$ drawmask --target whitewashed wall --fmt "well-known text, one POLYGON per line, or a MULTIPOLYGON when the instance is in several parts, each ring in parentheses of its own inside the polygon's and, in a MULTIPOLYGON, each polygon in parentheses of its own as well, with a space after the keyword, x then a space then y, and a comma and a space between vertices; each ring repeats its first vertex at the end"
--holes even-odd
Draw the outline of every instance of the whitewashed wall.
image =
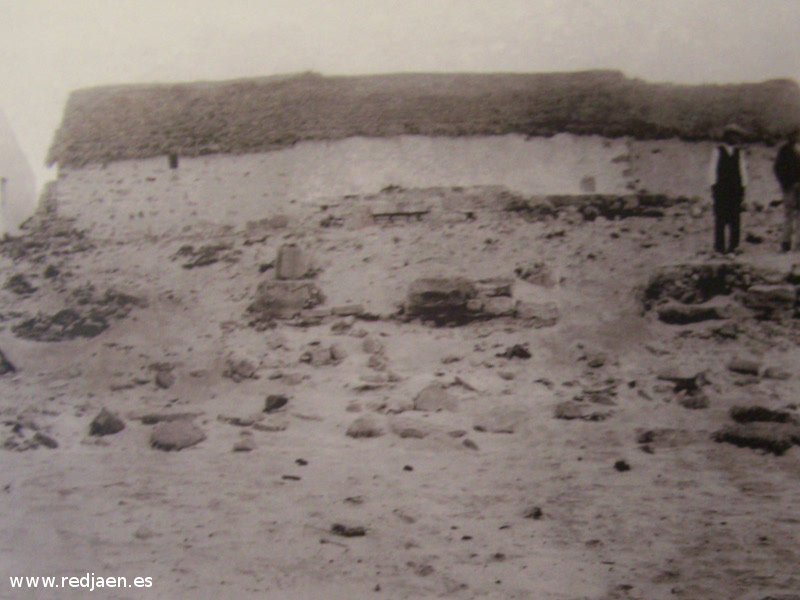
MULTIPOLYGON (((351 138, 337 141, 300 143, 291 148, 259 154, 180 158, 178 169, 170 170, 167 157, 116 162, 77 169, 60 169, 57 189, 59 213, 79 217, 80 227, 93 227, 97 236, 126 237, 148 234, 173 234, 207 223, 242 226, 249 220, 289 213, 331 198, 375 193, 392 184, 407 188, 500 185, 525 196, 580 193, 625 194, 636 190, 690 197, 707 195, 705 180, 710 147, 708 143, 688 144, 676 141, 648 142, 567 135, 527 139, 518 135, 457 138, 410 136, 391 138, 351 138)), ((751 148, 752 196, 770 199, 780 197, 770 171, 774 149, 751 148)))

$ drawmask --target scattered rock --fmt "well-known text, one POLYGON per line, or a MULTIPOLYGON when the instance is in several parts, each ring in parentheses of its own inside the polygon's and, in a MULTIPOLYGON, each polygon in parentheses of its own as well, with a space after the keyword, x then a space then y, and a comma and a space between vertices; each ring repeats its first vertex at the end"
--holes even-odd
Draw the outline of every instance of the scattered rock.
POLYGON ((714 329, 713 331, 716 336, 722 339, 736 339, 739 333, 739 329, 736 323, 732 322, 727 322, 722 325, 714 329))
POLYGON ((257 379, 256 373, 257 367, 250 359, 242 357, 232 356, 227 359, 226 363, 226 367, 223 373, 223 377, 229 378, 238 383, 246 379, 257 379))
POLYGON ((438 325, 449 323, 461 324, 473 320, 467 310, 467 301, 477 296, 477 290, 475 284, 467 278, 424 278, 413 281, 409 287, 405 307, 405 314, 411 317, 419 317, 423 319, 432 320, 438 325))
POLYGON ((473 429, 477 431, 491 433, 503 433, 510 434, 514 433, 517 429, 525 420, 527 414, 523 410, 504 407, 494 407, 487 413, 477 417, 474 422, 473 429))
POLYGON ((710 401, 706 395, 701 390, 693 393, 684 393, 679 395, 678 403, 685 408, 695 410, 708 408, 710 405, 710 401))
MULTIPOLYGON (((345 305, 336 306, 331 308, 331 312, 333 315, 345 317, 354 316, 361 316, 366 312, 364 306, 361 304, 347 304, 345 305)), ((350 323, 352 326, 352 321, 350 323)))
POLYGON ((38 290, 34 287, 23 274, 15 274, 7 279, 4 288, 18 295, 30 295, 38 290))
POLYGON ((428 436, 431 432, 431 427, 426 424, 419 421, 401 417, 394 417, 389 420, 390 431, 401 438, 409 438, 422 439, 428 436))
POLYGON ((476 451, 480 449, 479 448, 477 444, 472 440, 468 438, 467 438, 462 441, 462 444, 465 448, 476 451))
POLYGON ((510 278, 497 278, 481 279, 474 283, 475 288, 478 296, 482 298, 498 298, 502 297, 509 298, 513 296, 514 279, 510 278))
POLYGON ((543 511, 539 506, 534 506, 525 511, 524 518, 536 520, 542 519, 543 515, 543 511))
POLYGON ((796 288, 792 285, 782 284, 784 285, 753 285, 741 293, 740 299, 743 305, 755 312, 757 318, 767 320, 783 320, 793 318, 795 311, 795 306, 797 297, 796 288))
POLYGON ((176 377, 171 370, 161 370, 156 374, 155 381, 156 385, 162 389, 168 389, 174 385, 176 381, 176 377))
POLYGON ((779 380, 787 380, 791 378, 791 373, 788 371, 778 367, 766 367, 763 372, 763 377, 768 379, 779 380))
POLYGON ((595 369, 602 367, 606 364, 607 359, 607 355, 602 352, 593 352, 585 355, 585 359, 588 367, 595 369))
POLYGON ((557 282, 549 267, 544 262, 534 262, 517 266, 513 272, 521 279, 531 284, 551 288, 555 287, 557 282))
POLYGON ((121 431, 125 428, 125 423, 120 417, 104 408, 103 408, 97 416, 90 422, 89 434, 93 436, 102 436, 115 434, 121 431))
POLYGON ((344 537, 360 537, 365 536, 367 531, 365 527, 361 526, 353 526, 336 523, 331 526, 331 533, 344 537))
POLYGON ((251 436, 244 436, 239 440, 235 443, 232 449, 233 452, 249 452, 253 450, 257 447, 255 442, 251 436))
POLYGON ((795 419, 792 414, 786 411, 779 411, 756 405, 751 406, 733 406, 729 411, 730 417, 736 422, 741 424, 755 422, 796 423, 795 419))
POLYGON ((504 352, 495 355, 498 357, 506 358, 510 359, 514 358, 527 359, 531 358, 531 354, 528 348, 528 343, 524 344, 516 344, 507 348, 504 352))
POLYGON ((371 415, 363 415, 354 420, 348 428, 346 432, 346 435, 353 438, 375 438, 383 435, 383 430, 375 417, 371 415))
POLYGON ((240 251, 234 250, 232 244, 212 244, 202 246, 196 249, 191 245, 183 245, 172 258, 176 259, 181 258, 189 260, 182 265, 184 269, 192 269, 198 267, 202 267, 211 265, 221 261, 232 262, 237 262, 241 253, 240 251))
POLYGON ((456 412, 458 408, 458 400, 455 396, 448 392, 444 386, 438 383, 434 383, 421 390, 414 400, 414 410, 428 412, 436 412, 443 411, 456 412))
POLYGON ((196 445, 206 439, 206 435, 200 428, 190 421, 185 419, 182 419, 159 423, 153 430, 150 438, 151 446, 157 449, 168 451, 176 451, 196 445))
POLYGON ((248 307, 248 311, 255 314, 261 319, 265 320, 291 318, 299 314, 304 310, 313 308, 323 303, 325 298, 323 293, 315 283, 310 281, 276 280, 266 280, 259 285, 253 303, 248 307))
POLYGON ((253 424, 252 429, 267 432, 281 432, 287 430, 289 426, 289 420, 285 415, 279 414, 271 415, 265 420, 253 424))
POLYGON ((518 301, 515 308, 515 314, 516 318, 526 322, 526 324, 534 328, 541 328, 550 327, 556 325, 560 318, 560 312, 557 305, 552 302, 538 303, 522 301, 518 301))
POLYGON ((332 362, 336 364, 340 363, 347 357, 347 353, 344 349, 340 344, 332 344, 329 350, 332 362))
POLYGON ((152 538, 156 536, 156 533, 146 525, 142 525, 134 532, 133 536, 137 539, 142 540, 147 540, 152 538))
POLYGON ((2 351, 0 351, 0 376, 10 373, 16 373, 16 367, 10 362, 2 351))
POLYGON ((289 398, 284 395, 278 394, 271 394, 266 397, 265 403, 264 412, 270 413, 278 410, 282 408, 288 404, 289 398))
POLYGON ((625 461, 623 460, 619 460, 614 463, 614 468, 619 472, 625 472, 631 470, 631 466, 625 461))
POLYGON ((239 427, 250 427, 266 418, 263 414, 260 413, 244 417, 231 416, 220 414, 216 417, 218 421, 239 427))
POLYGON ((742 424, 729 425, 714 433, 712 438, 718 442, 726 442, 741 447, 746 447, 756 449, 761 449, 776 455, 782 455, 800 438, 800 432, 796 424, 773 422, 750 422, 742 424))
POLYGON ((383 353, 384 349, 384 344, 378 339, 372 336, 368 336, 363 339, 362 348, 365 353, 373 355, 383 353))
POLYGON ((673 301, 669 301, 657 308, 658 319, 667 324, 678 325, 683 325, 696 323, 709 320, 717 320, 726 318, 718 305, 707 305, 685 304, 673 301))
POLYGON ((58 447, 57 441, 51 436, 40 431, 36 431, 33 437, 33 441, 37 444, 51 449, 54 449, 58 447))
POLYGON ((307 269, 301 250, 296 244, 284 244, 279 249, 275 269, 275 277, 279 280, 294 280, 301 279, 305 276, 307 269))
POLYGON ((573 420, 601 421, 608 418, 613 414, 612 411, 597 411, 588 403, 571 400, 557 404, 554 411, 554 415, 556 419, 573 420))
POLYGON ((190 420, 195 418, 202 413, 180 412, 178 413, 153 413, 135 414, 129 415, 129 419, 139 420, 146 425, 153 425, 158 423, 179 420, 190 420))
POLYGON ((673 392, 678 393, 684 392, 688 394, 693 394, 699 392, 701 388, 710 384, 705 371, 699 372, 692 376, 683 375, 668 369, 658 374, 658 379, 673 382, 674 384, 673 392))
POLYGON ((511 316, 515 314, 516 310, 516 303, 511 297, 491 297, 482 301, 480 311, 484 312, 487 316, 495 318, 496 317, 511 316))
POLYGON ((741 374, 758 376, 761 369, 761 363, 753 360, 734 358, 728 363, 727 367, 730 371, 741 374))

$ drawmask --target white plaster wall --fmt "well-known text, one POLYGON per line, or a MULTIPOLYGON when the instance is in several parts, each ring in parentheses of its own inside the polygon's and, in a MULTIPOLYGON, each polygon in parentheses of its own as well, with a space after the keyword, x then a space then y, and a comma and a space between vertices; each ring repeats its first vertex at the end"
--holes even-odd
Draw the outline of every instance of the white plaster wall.
MULTIPOLYGON (((351 138, 336 141, 300 143, 291 148, 266 153, 243 155, 213 155, 195 158, 180 158, 179 169, 169 170, 167 157, 94 165, 79 169, 61 169, 57 186, 59 213, 79 217, 80 227, 92 227, 99 236, 126 237, 147 234, 175 234, 203 223, 242 226, 248 221, 301 210, 304 206, 338 197, 376 193, 390 184, 410 188, 501 185, 522 195, 579 194, 589 191, 605 194, 623 194, 642 189, 672 196, 706 196, 705 176, 711 145, 674 142, 647 142, 566 135, 527 139, 518 135, 478 137, 440 138, 405 136, 394 138, 351 138), (587 177, 593 180, 594 190, 587 189, 587 177)), ((779 196, 772 178, 755 178, 759 194, 779 196)), ((764 173, 762 149, 754 149, 755 172, 764 173)))

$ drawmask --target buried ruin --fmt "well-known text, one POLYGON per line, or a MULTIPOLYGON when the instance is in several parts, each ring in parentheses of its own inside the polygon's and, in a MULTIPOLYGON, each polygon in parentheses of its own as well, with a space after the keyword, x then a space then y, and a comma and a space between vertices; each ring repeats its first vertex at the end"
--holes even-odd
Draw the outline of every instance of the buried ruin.
POLYGON ((770 112, 751 118, 748 151, 753 171, 741 256, 715 258, 704 173, 716 126, 748 113, 731 114, 743 94, 794 106, 797 88, 781 82, 699 92, 726 96, 694 122, 682 111, 635 111, 636 121, 575 108, 598 93, 609 99, 683 92, 598 73, 570 77, 515 79, 517 104, 506 107, 501 78, 472 80, 479 90, 493 89, 503 103, 466 93, 470 78, 431 78, 446 112, 411 88, 378 94, 386 80, 300 76, 242 84, 124 87, 75 93, 53 148, 60 178, 23 235, 0 242, 0 416, 4 469, 0 559, 30 565, 43 558, 66 572, 89 558, 100 564, 119 556, 149 567, 165 594, 180 598, 187 581, 218 590, 221 560, 241 577, 225 581, 228 595, 269 597, 347 585, 350 597, 525 597, 548 581, 554 598, 693 597, 778 597, 796 590, 797 496, 800 336, 798 255, 777 253, 783 206, 769 166, 785 124, 770 112), (267 94, 288 121, 259 143, 224 108, 233 97, 260 136, 277 121, 246 99, 267 94), (559 90, 577 120, 558 115, 536 90, 544 82, 548 97, 559 90), (358 129, 347 128, 351 106, 374 116, 358 129), (301 96, 327 114, 306 124, 301 96), (210 113, 229 116, 232 129, 208 128, 210 113), (365 88, 383 102, 365 103, 365 88), (105 137, 114 121, 120 136, 105 137), (165 114, 149 114, 154 101, 165 114))

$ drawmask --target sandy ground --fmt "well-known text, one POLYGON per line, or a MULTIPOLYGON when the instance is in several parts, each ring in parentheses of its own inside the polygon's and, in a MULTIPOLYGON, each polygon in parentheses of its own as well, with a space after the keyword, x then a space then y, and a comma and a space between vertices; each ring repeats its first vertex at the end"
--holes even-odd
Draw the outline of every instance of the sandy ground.
MULTIPOLYGON (((86 598, 87 589, 12 589, 9 576, 30 575, 152 577, 152 587, 96 590, 93 598, 521 598, 566 599, 765 598, 799 589, 800 449, 780 456, 712 441, 710 434, 728 422, 731 405, 753 404, 796 411, 798 380, 744 379, 725 368, 729 359, 742 356, 791 371, 800 356, 793 329, 740 318, 734 339, 715 335, 723 321, 668 326, 642 310, 636 291, 663 264, 709 261, 711 216, 691 216, 684 206, 663 217, 584 222, 573 213, 533 224, 516 215, 479 215, 476 221, 454 223, 400 222, 357 229, 311 227, 271 230, 264 241, 245 245, 242 233, 216 232, 216 238, 152 239, 126 244, 95 240, 93 250, 41 250, 42 259, 2 257, 4 279, 21 272, 37 290, 25 296, 3 289, 0 348, 18 370, 0 377, 3 439, 29 439, 32 427, 13 433, 14 424, 31 422, 58 442, 56 449, 0 450, 0 598, 86 598), (370 314, 391 315, 413 279, 426 275, 512 276, 517 264, 545 262, 559 282, 551 288, 515 281, 516 298, 557 302, 562 318, 555 327, 532 329, 511 318, 442 328, 384 318, 305 327, 286 324, 262 331, 248 326, 247 307, 271 269, 261 273, 283 243, 298 243, 313 260, 329 307, 360 301, 370 314), (29 341, 13 335, 12 326, 29 316, 66 307, 70 291, 86 283, 147 299, 97 337, 57 342, 29 341), (207 439, 180 452, 161 452, 148 444, 153 427, 134 418, 145 413, 193 412, 207 439), (556 420, 553 407, 589 389, 614 388, 605 421, 556 420), (657 373, 669 368, 692 374, 707 371, 709 409, 687 410, 657 373), (183 244, 232 243, 229 260, 189 270, 176 254, 183 244), (409 410, 416 395, 432 382, 443 382, 458 402, 457 410, 431 413, 409 410), (289 404, 259 423, 279 423, 278 432, 218 419, 260 414, 269 394, 288 395, 289 404), (127 428, 114 435, 89 437, 89 423, 103 407, 123 417, 127 428), (337 343, 348 355, 338 364, 315 366, 299 361, 305 350, 337 343), (257 366, 256 377, 237 382, 224 375, 228 357, 247 358, 257 366), (384 435, 355 439, 344 434, 353 421, 366 415, 374 417, 384 435), (488 414, 510 421, 514 433, 492 433, 473 429, 488 414), (365 339, 381 342, 387 371, 371 369, 365 339), (163 390, 153 380, 164 363, 173 370, 175 384, 163 390), (530 359, 497 357, 513 344, 528 344, 530 359), (364 528, 365 536, 344 537, 331 530, 335 524, 364 528), (363 390, 365 382, 388 371, 393 381, 363 390), (657 432, 645 453, 637 438, 648 429, 657 432), (252 452, 231 451, 241 439, 253 440, 252 452), (425 437, 399 437, 401 427, 413 427, 425 437), (57 266, 58 277, 43 276, 48 265, 57 266)), ((800 257, 777 254, 780 207, 744 215, 745 231, 765 239, 761 244, 747 243, 737 261, 789 269, 800 257)))

